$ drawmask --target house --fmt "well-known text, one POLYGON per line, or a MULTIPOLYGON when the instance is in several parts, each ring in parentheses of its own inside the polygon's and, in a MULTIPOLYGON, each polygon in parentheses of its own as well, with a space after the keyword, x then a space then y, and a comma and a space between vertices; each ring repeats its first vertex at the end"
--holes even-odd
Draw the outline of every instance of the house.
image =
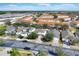
POLYGON ((24 31, 25 33, 27 29, 24 27, 18 27, 17 30, 16 35, 21 35, 24 31))
POLYGON ((24 37, 28 37, 26 36, 30 34, 30 33, 35 31, 35 28, 23 27, 18 27, 16 34, 16 35, 20 35, 24 37))
POLYGON ((76 25, 77 28, 79 28, 79 20, 71 22, 76 25))
POLYGON ((8 26, 5 32, 7 34, 12 34, 16 33, 16 27, 12 26, 8 26))
POLYGON ((12 23, 10 24, 12 24, 17 22, 17 19, 16 18, 12 18, 10 22, 12 23))
POLYGON ((4 25, 6 23, 4 22, 0 22, 0 25, 4 25))
POLYGON ((6 19, 0 19, 0 24, 4 24, 9 20, 6 19))
POLYGON ((48 29, 36 29, 35 32, 37 32, 38 35, 42 35, 45 36, 46 32, 47 34, 48 29))
POLYGON ((30 33, 35 31, 35 28, 29 28, 28 31, 29 29, 29 33, 30 33))

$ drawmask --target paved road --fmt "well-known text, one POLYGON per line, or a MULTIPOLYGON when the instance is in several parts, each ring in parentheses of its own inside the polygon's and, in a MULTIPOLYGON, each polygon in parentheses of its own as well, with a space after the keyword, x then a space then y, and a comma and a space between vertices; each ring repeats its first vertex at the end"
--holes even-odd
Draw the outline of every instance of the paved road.
MULTIPOLYGON (((59 48, 57 46, 53 46, 42 44, 29 42, 24 42, 13 40, 6 40, 5 44, 1 47, 8 47, 15 48, 19 48, 23 49, 24 47, 28 47, 32 49, 30 50, 36 50, 37 51, 38 50, 51 51, 55 53, 56 52, 56 48, 59 48)), ((68 55, 74 56, 77 55, 79 56, 79 51, 74 50, 72 49, 66 48, 62 48, 62 52, 63 51, 68 55)))
POLYGON ((42 43, 41 39, 42 37, 40 34, 36 40, 36 43, 42 43))

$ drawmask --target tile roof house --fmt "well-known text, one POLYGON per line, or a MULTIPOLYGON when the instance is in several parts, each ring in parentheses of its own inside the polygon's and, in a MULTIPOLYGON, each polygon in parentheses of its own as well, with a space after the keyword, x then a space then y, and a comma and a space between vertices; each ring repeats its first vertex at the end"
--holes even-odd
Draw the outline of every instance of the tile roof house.
POLYGON ((28 16, 18 19, 18 22, 27 22, 31 23, 33 18, 31 16, 28 16))
POLYGON ((72 21, 73 24, 76 24, 76 27, 79 27, 79 20, 75 21, 72 21))

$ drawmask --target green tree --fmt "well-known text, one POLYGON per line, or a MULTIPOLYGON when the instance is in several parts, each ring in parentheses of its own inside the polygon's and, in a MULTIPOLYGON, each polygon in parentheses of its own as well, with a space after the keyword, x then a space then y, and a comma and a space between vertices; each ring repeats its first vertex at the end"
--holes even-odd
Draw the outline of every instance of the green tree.
POLYGON ((11 23, 12 22, 8 21, 7 20, 6 25, 11 25, 11 23))
POLYGON ((1 36, 5 34, 5 30, 0 30, 0 34, 1 36))
POLYGON ((17 27, 17 26, 21 26, 21 23, 14 23, 13 25, 17 27))
POLYGON ((4 35, 5 34, 6 26, 2 25, 0 25, 0 35, 4 35))
POLYGON ((11 56, 19 56, 20 54, 16 48, 11 48, 13 49, 9 52, 11 56))
POLYGON ((62 51, 61 47, 57 48, 56 47, 56 52, 58 56, 64 56, 67 55, 63 52, 65 51, 62 51))
POLYGON ((0 40, 0 45, 3 45, 5 42, 6 41, 0 40))
POLYGON ((37 56, 47 56, 47 52, 46 51, 38 50, 38 52, 37 56))
POLYGON ((53 34, 54 33, 48 32, 41 40, 45 42, 48 42, 53 40, 53 34))
POLYGON ((24 37, 21 35, 19 35, 18 38, 22 39, 24 37))
POLYGON ((43 24, 43 28, 48 28, 48 25, 47 24, 43 24))
POLYGON ((14 23, 13 25, 17 27, 17 26, 21 26, 28 27, 30 26, 30 23, 20 22, 22 23, 14 23))
POLYGON ((33 32, 29 34, 27 38, 28 39, 36 39, 38 36, 36 32, 33 32))
POLYGON ((33 24, 32 23, 31 27, 38 28, 42 28, 42 26, 41 25, 33 24))

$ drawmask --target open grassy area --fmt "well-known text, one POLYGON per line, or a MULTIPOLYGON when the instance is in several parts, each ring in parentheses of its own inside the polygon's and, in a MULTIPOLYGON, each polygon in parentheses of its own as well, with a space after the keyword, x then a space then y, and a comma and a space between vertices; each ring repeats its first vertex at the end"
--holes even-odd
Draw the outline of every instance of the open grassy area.
POLYGON ((76 32, 76 28, 72 27, 70 28, 71 32, 76 32))
POLYGON ((35 56, 48 56, 48 52, 40 50, 38 50, 38 54, 35 56))
POLYGON ((0 36, 5 35, 6 26, 4 25, 0 25, 0 36))
POLYGON ((7 52, 12 56, 32 56, 32 51, 30 50, 26 50, 13 48, 9 51, 7 52))
POLYGON ((32 51, 30 50, 18 50, 21 56, 32 56, 32 51))
POLYGON ((16 40, 16 36, 11 36, 12 40, 16 40))
POLYGON ((4 25, 0 25, 0 29, 5 29, 7 27, 4 25))

